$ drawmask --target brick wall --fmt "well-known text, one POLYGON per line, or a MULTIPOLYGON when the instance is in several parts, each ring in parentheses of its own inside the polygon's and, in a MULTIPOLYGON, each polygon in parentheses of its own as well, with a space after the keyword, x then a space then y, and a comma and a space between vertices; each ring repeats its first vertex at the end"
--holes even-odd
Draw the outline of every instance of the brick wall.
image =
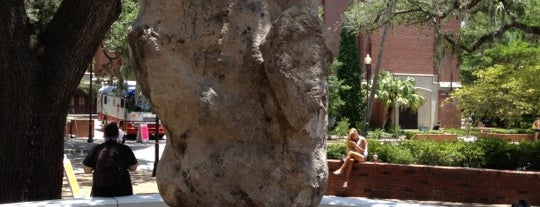
POLYGON ((383 163, 375 163, 367 162, 354 164, 348 188, 341 188, 343 178, 332 174, 341 164, 336 160, 328 160, 330 175, 326 195, 367 197, 374 198, 418 200, 494 204, 510 204, 520 199, 526 199, 533 205, 540 205, 540 172, 506 171, 479 169, 473 169, 454 167, 438 167, 418 165, 403 165, 383 163))
POLYGON ((413 139, 418 140, 425 140, 442 141, 454 141, 458 140, 458 135, 454 134, 416 134, 413 139))
MULTIPOLYGON (((66 134, 71 134, 76 136, 77 137, 88 137, 89 131, 89 120, 87 119, 71 119, 73 120, 69 120, 66 124, 65 131, 66 134)), ((94 128, 93 123, 94 125, 94 121, 92 121, 92 132, 90 133, 93 133, 94 128)))
POLYGON ((455 102, 449 102, 443 105, 444 101, 449 97, 449 92, 451 91, 442 90, 444 91, 439 91, 438 102, 438 121, 441 121, 441 126, 444 128, 460 128, 461 126, 461 113, 459 109, 457 107, 457 103, 455 102))
MULTIPOLYGON (((441 63, 443 67, 439 70, 434 64, 435 46, 437 41, 435 35, 435 30, 428 25, 421 27, 402 25, 396 25, 388 33, 381 62, 381 69, 396 73, 411 74, 432 75, 441 81, 446 82, 460 82, 459 61, 457 55, 448 55, 441 63)), ((337 45, 339 43, 339 23, 342 19, 342 15, 346 11, 349 1, 345 0, 321 0, 320 2, 324 9, 324 21, 337 45)), ((437 113, 436 119, 431 122, 441 121, 442 125, 447 128, 456 127, 460 126, 461 112, 457 109, 455 104, 449 104, 441 107, 442 103, 447 96, 449 90, 445 89, 444 94, 434 91, 434 96, 439 96, 436 110, 429 113, 437 113)), ((371 53, 373 70, 377 61, 379 49, 379 45, 382 37, 382 29, 370 35, 370 42, 365 34, 358 37, 359 55, 360 60, 363 60, 367 53, 371 53)), ((370 127, 381 127, 384 120, 384 114, 379 110, 374 109, 372 114, 370 127)), ((459 31, 460 27, 460 21, 447 21, 442 29, 449 31, 459 31)))
POLYGON ((331 36, 332 36, 335 41, 335 43, 339 43, 340 39, 339 31, 342 20, 342 14, 347 10, 349 1, 343 0, 321 0, 321 4, 324 8, 324 12, 323 19, 328 29, 331 36))
POLYGON ((506 139, 506 140, 515 142, 516 141, 524 141, 522 140, 534 141, 534 134, 503 134, 484 132, 480 132, 476 135, 480 137, 500 138, 506 139))
MULTIPOLYGON (((403 26, 394 26, 394 31, 389 31, 386 40, 384 47, 384 53, 382 57, 382 64, 381 69, 387 70, 393 73, 431 74, 434 74, 433 58, 434 52, 434 33, 433 29, 426 29, 419 31, 417 27, 403 26)), ((380 42, 382 38, 383 31, 380 30, 371 35, 371 50, 372 62, 376 64, 380 42)), ((366 45, 366 49, 369 50, 369 43, 360 42, 361 44, 366 45)), ((364 57, 366 52, 362 52, 364 57)))

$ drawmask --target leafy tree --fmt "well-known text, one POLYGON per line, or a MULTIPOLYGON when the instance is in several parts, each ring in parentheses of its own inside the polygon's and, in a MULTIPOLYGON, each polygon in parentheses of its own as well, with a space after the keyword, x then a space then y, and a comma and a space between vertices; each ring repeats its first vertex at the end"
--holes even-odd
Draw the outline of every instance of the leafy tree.
POLYGON ((362 120, 361 116, 362 100, 364 100, 361 91, 361 77, 360 64, 357 45, 356 35, 346 28, 342 28, 340 32, 341 39, 339 49, 339 54, 336 60, 340 63, 337 67, 337 79, 344 82, 343 83, 351 88, 347 90, 340 90, 339 96, 342 98, 345 103, 340 112, 340 119, 349 118, 351 125, 359 125, 362 120))
MULTIPOLYGON (((528 30, 516 29, 508 29, 506 32, 496 35, 496 41, 490 42, 481 47, 481 50, 469 52, 465 52, 461 54, 461 80, 463 84, 472 84, 476 78, 471 74, 478 69, 484 69, 492 65, 493 65, 491 60, 484 57, 484 50, 495 47, 499 44, 506 44, 512 41, 519 40, 536 44, 539 39, 538 33, 532 33, 528 30)), ((495 4, 489 12, 490 13, 482 12, 468 18, 466 23, 461 25, 461 31, 462 41, 466 44, 472 44, 480 35, 485 34, 497 27, 501 22, 505 22, 506 17, 503 12, 507 9, 501 4, 497 6, 495 4)), ((537 22, 540 20, 537 15, 540 11, 540 1, 535 0, 533 1, 525 1, 519 2, 522 8, 517 11, 514 15, 518 15, 520 19, 529 25, 537 25, 537 22)))
MULTIPOLYGON (((345 27, 362 34, 369 34, 384 27, 384 31, 393 25, 415 25, 422 29, 429 29, 434 31, 436 35, 436 55, 433 60, 438 70, 442 70, 440 62, 449 54, 471 53, 481 51, 492 44, 502 41, 509 36, 518 35, 537 41, 540 34, 540 26, 536 23, 540 22, 540 1, 536 0, 463 0, 459 1, 451 0, 435 0, 431 1, 417 0, 398 1, 394 0, 367 0, 363 1, 356 1, 345 14, 346 22, 345 27), (447 24, 456 21, 461 21, 461 31, 453 31, 446 29, 447 24)), ((465 58, 462 76, 464 83, 472 83, 471 74, 474 69, 475 62, 468 62, 466 55, 465 58)), ((383 48, 384 37, 379 48, 383 48)), ((378 67, 375 68, 377 76, 378 67)))
MULTIPOLYGON (((331 70, 330 73, 328 77, 329 99, 328 108, 328 116, 330 120, 334 120, 339 116, 339 112, 341 108, 345 105, 345 102, 341 99, 340 94, 340 92, 350 90, 351 87, 343 84, 343 80, 339 81, 335 73, 336 68, 340 66, 342 64, 337 61, 334 61, 331 66, 331 70)), ((329 128, 333 127, 333 123, 329 128)))
POLYGON ((387 71, 382 71, 380 74, 380 79, 378 83, 379 87, 378 92, 377 90, 378 99, 382 101, 387 108, 387 115, 386 122, 394 123, 392 125, 396 125, 392 119, 393 110, 394 110, 398 103, 401 107, 401 109, 405 109, 409 108, 413 110, 417 110, 425 101, 423 97, 416 94, 415 87, 415 80, 408 76, 406 80, 403 80, 398 77, 393 75, 387 71))
POLYGON ((337 125, 332 132, 332 134, 339 136, 341 138, 346 137, 350 128, 350 124, 348 118, 344 118, 338 122, 337 125))
MULTIPOLYGON (((441 61, 449 54, 460 54, 463 60, 462 69, 462 80, 465 84, 472 83, 473 79, 472 72, 478 68, 478 59, 471 59, 469 55, 481 55, 483 50, 498 42, 504 42, 517 36, 537 42, 540 34, 540 16, 536 14, 540 13, 540 1, 536 0, 436 0, 432 1, 414 0, 401 1, 393 0, 366 0, 364 1, 355 1, 345 14, 346 22, 345 27, 357 32, 368 35, 384 27, 384 31, 393 25, 415 25, 421 29, 429 29, 434 31, 436 36, 436 54, 433 60, 438 70, 442 69, 441 61), (447 24, 456 21, 461 22, 461 31, 453 31, 446 29, 447 24)), ((384 34, 379 48, 383 50, 384 34)), ((379 67, 375 67, 376 75, 379 67)), ((382 58, 377 56, 377 60, 382 58)))
MULTIPOLYGON (((113 60, 121 60, 122 65, 119 73, 110 70, 109 74, 114 74, 117 79, 119 80, 118 83, 124 83, 124 80, 135 80, 135 76, 133 72, 131 56, 130 55, 130 50, 127 38, 127 34, 130 30, 131 24, 138 15, 139 7, 137 0, 124 0, 122 6, 122 12, 117 21, 114 22, 110 30, 106 34, 105 38, 103 41, 104 53, 110 59, 109 64, 104 67, 112 70, 113 66, 112 64, 113 60)), ((121 84, 117 87, 121 90, 123 89, 123 84, 121 84)))
MULTIPOLYGON (((385 19, 390 20, 396 7, 396 0, 391 0, 387 1, 373 1, 362 3, 357 1, 350 6, 349 10, 345 14, 345 22, 344 27, 356 33, 361 33, 366 34, 368 39, 370 39, 373 32, 383 26, 384 27, 376 60, 376 64, 374 72, 374 83, 378 82, 379 73, 381 66, 381 62, 386 38, 389 31, 392 27, 392 21, 387 21, 379 22, 380 19, 385 19), (375 14, 376 16, 371 16, 375 14)), ((376 83, 370 88, 369 98, 366 104, 367 105, 366 116, 367 120, 366 124, 368 124, 372 113, 375 96, 378 86, 376 83)))
MULTIPOLYGON (((418 26, 420 30, 427 29, 434 31, 436 36, 434 64, 440 72, 442 68, 442 61, 450 54, 456 54, 465 53, 461 56, 465 59, 463 78, 466 84, 472 82, 474 78, 470 75, 476 70, 475 65, 478 59, 472 59, 466 54, 482 55, 483 50, 498 42, 503 42, 513 38, 517 35, 538 42, 540 16, 537 15, 540 10, 540 2, 536 0, 436 0, 431 1, 417 0, 398 1, 394 0, 365 0, 363 1, 355 1, 346 14, 345 27, 368 36, 375 31, 384 28, 379 51, 383 49, 385 33, 394 25, 403 25, 418 26), (446 29, 448 24, 460 22, 463 29, 459 32, 446 29)), ((374 69, 376 78, 380 67, 379 61, 374 69)), ((380 51, 377 61, 383 58, 380 51)))
POLYGON ((39 4, 47 1, 29 1, 0 1, 0 74, 0 118, 2 125, 0 135, 0 203, 53 199, 60 199, 63 180, 63 138, 70 93, 76 89, 101 41, 112 23, 116 20, 121 10, 121 0, 97 0, 93 1, 63 0, 57 9, 53 8, 49 20, 39 15, 39 4))
POLYGON ((507 127, 519 127, 519 120, 526 114, 540 114, 540 80, 540 49, 536 44, 532 44, 518 40, 514 40, 506 44, 498 44, 494 47, 486 50, 481 57, 484 68, 476 71, 471 74, 476 78, 473 84, 467 85, 451 93, 451 99, 458 100, 458 108, 463 111, 463 115, 474 116, 484 119, 499 119, 507 124, 507 127))
POLYGON ((493 42, 508 32, 515 30, 519 30, 529 34, 540 35, 540 26, 536 24, 540 19, 537 14, 540 3, 536 0, 463 0, 459 1, 451 0, 435 0, 431 1, 417 0, 398 1, 394 0, 366 0, 364 1, 356 1, 346 16, 347 20, 347 27, 360 32, 372 32, 377 30, 388 24, 399 24, 416 25, 422 27, 430 26, 435 29, 436 34, 458 51, 462 50, 470 52, 478 49, 484 45, 493 42), (462 20, 463 24, 474 29, 467 30, 470 32, 459 35, 459 31, 451 31, 445 30, 445 25, 450 21, 456 20, 462 20), (390 5, 396 9, 392 10, 386 9, 390 5), (482 21, 487 18, 489 21, 482 21))

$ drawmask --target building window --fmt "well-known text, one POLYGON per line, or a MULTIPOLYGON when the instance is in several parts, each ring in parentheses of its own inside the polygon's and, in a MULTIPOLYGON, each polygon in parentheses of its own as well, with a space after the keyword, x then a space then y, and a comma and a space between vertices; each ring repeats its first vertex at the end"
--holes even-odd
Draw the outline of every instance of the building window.
POLYGON ((104 99, 103 102, 106 106, 107 103, 107 96, 103 96, 104 99))
POLYGON ((70 99, 70 106, 74 106, 75 104, 75 97, 72 96, 70 99))

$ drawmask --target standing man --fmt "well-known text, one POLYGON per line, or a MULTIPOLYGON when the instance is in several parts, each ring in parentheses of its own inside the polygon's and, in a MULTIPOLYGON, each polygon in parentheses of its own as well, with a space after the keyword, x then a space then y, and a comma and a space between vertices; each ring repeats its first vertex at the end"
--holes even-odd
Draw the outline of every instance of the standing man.
POLYGON ((533 128, 535 132, 534 137, 535 141, 538 141, 538 138, 540 134, 540 116, 538 117, 536 117, 536 119, 533 123, 532 129, 533 128))
POLYGON ((105 142, 101 144, 94 146, 83 162, 84 173, 93 173, 93 183, 91 193, 91 197, 109 197, 133 195, 131 180, 129 171, 135 171, 137 168, 137 160, 132 150, 129 146, 117 143, 117 139, 119 130, 115 122, 107 125, 104 130, 104 136, 105 142))
POLYGON ((124 138, 125 134, 123 130, 124 126, 123 128, 123 121, 120 121, 119 124, 119 133, 117 138, 117 142, 120 143, 124 144, 125 143, 125 139, 124 138))

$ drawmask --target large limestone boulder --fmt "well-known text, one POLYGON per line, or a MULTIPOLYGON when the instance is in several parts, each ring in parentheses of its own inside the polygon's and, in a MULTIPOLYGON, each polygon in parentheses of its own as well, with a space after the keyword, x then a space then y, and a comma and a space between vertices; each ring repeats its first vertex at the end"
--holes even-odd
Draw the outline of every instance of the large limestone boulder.
POLYGON ((168 140, 158 167, 157 180, 160 193, 169 206, 317 206, 326 190, 328 174, 325 147, 327 124, 327 91, 326 78, 330 57, 325 41, 323 28, 317 16, 317 0, 274 1, 254 0, 241 1, 229 0, 142 0, 140 14, 129 37, 135 59, 137 80, 166 128, 168 140))

